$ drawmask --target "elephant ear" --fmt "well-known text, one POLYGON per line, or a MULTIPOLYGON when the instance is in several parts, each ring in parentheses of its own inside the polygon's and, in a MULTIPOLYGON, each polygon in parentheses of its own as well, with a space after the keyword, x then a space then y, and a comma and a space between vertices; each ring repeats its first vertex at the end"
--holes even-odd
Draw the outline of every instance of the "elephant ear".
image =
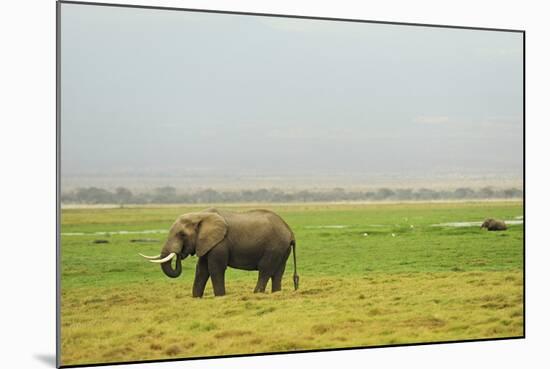
POLYGON ((215 246, 224 239, 227 232, 227 224, 221 216, 215 213, 203 213, 201 217, 196 245, 196 253, 198 257, 202 257, 207 253, 215 246))

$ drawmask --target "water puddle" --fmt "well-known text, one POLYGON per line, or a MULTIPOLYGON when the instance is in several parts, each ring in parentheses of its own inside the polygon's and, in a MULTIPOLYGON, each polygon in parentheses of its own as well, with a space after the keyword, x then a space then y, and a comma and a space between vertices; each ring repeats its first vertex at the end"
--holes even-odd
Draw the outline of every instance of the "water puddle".
POLYGON ((321 225, 319 226, 306 226, 303 228, 310 229, 321 229, 325 228, 332 229, 338 229, 347 228, 350 226, 346 225, 321 225))
POLYGON ((117 235, 140 234, 160 234, 167 233, 167 230, 149 230, 133 231, 129 231, 122 230, 118 231, 110 231, 88 232, 89 233, 81 232, 62 232, 61 235, 64 236, 78 236, 99 235, 117 235))
MULTIPOLYGON (((480 227, 482 223, 481 221, 477 222, 453 222, 436 224, 432 224, 432 226, 439 227, 471 227, 475 226, 480 227)), ((505 220, 506 225, 514 225, 523 224, 523 220, 522 219, 520 220, 505 220)))
MULTIPOLYGON (((100 235, 104 236, 111 235, 120 235, 143 234, 165 234, 169 231, 157 229, 155 230, 147 230, 129 231, 125 230, 111 231, 85 232, 62 232, 61 236, 96 236, 100 235)), ((466 227, 481 226, 482 222, 478 221, 476 222, 454 222, 434 224, 430 226, 439 227, 466 227)), ((349 225, 317 225, 313 226, 305 226, 306 229, 340 229, 349 228, 349 225)), ((513 220, 507 220, 504 222, 508 225, 516 225, 524 223, 523 216, 518 216, 513 220)), ((388 225, 375 224, 371 224, 366 227, 385 227, 388 225)), ((415 227, 411 225, 410 228, 415 227)))

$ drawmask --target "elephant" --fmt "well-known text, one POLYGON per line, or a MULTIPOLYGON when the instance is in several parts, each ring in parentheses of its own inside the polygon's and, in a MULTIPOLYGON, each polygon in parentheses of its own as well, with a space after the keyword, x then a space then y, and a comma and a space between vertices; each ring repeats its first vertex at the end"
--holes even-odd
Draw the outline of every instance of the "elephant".
POLYGON ((507 229, 507 227, 504 221, 500 220, 497 220, 490 218, 488 219, 487 219, 482 223, 481 228, 487 228, 488 231, 502 231, 507 229))
POLYGON ((258 279, 254 292, 265 292, 268 281, 272 280, 272 292, 281 291, 281 283, 287 260, 292 249, 294 261, 294 290, 298 289, 299 278, 296 268, 296 243, 294 234, 288 225, 280 216, 269 210, 257 209, 241 212, 235 212, 211 208, 201 211, 184 214, 178 217, 170 228, 168 236, 159 256, 140 255, 154 263, 159 263, 163 272, 169 277, 176 278, 182 273, 181 263, 187 256, 196 254, 198 258, 192 290, 192 296, 199 298, 203 296, 207 280, 211 278, 215 296, 225 296, 225 271, 228 266, 237 269, 258 271, 258 279), (175 260, 175 268, 171 265, 175 260))

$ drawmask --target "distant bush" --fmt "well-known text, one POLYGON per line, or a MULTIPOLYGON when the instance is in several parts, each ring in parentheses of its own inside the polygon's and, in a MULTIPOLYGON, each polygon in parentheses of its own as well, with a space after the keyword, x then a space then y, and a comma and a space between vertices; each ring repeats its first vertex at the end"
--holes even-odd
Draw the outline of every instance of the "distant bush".
POLYGON ((399 189, 380 188, 375 191, 350 191, 340 188, 322 191, 316 190, 285 191, 278 189, 265 189, 233 191, 218 191, 209 188, 193 192, 180 193, 174 186, 157 187, 151 191, 142 193, 134 193, 125 187, 119 187, 112 191, 95 187, 79 188, 73 191, 65 192, 61 194, 61 202, 65 204, 134 204, 156 203, 161 204, 188 203, 229 203, 252 202, 319 202, 342 201, 414 201, 480 199, 502 199, 523 198, 523 190, 515 188, 497 189, 491 187, 485 187, 477 190, 462 187, 454 190, 436 190, 424 188, 416 189, 403 188, 399 189))

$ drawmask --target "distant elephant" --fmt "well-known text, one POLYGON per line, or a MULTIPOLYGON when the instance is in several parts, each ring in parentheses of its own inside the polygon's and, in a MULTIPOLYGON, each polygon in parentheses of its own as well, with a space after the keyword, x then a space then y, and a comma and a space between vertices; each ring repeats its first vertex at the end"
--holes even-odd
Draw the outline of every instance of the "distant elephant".
POLYGON ((502 231, 507 229, 507 227, 504 221, 498 220, 497 220, 490 218, 491 219, 487 219, 482 223, 481 228, 487 228, 488 231, 502 231))
POLYGON ((160 263, 163 271, 168 277, 175 278, 182 274, 181 261, 189 255, 197 255, 198 259, 192 293, 193 297, 202 297, 207 281, 211 278, 215 296, 225 296, 225 271, 227 266, 238 269, 260 271, 254 292, 264 292, 270 277, 272 281, 272 292, 280 291, 286 263, 292 248, 294 259, 294 290, 298 289, 299 278, 296 269, 295 237, 291 229, 281 217, 268 210, 252 210, 240 213, 210 208, 203 211, 185 214, 178 217, 169 230, 169 234, 159 256, 152 257, 139 254, 155 263, 160 263), (175 268, 171 267, 173 258, 175 262, 175 268))

